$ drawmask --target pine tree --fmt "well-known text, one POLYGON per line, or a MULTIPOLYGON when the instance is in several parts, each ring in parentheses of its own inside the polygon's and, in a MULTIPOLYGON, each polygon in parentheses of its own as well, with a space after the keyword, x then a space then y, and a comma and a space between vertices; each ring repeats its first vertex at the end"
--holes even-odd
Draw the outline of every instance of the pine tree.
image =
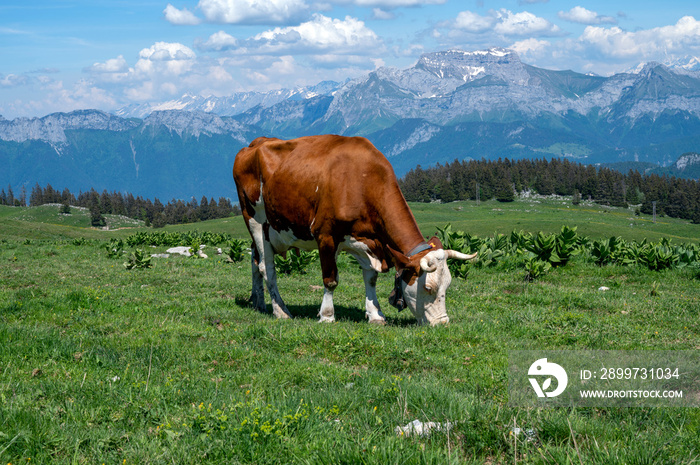
POLYGON ((510 182, 510 178, 504 176, 498 183, 497 187, 496 185, 495 196, 496 200, 500 202, 513 202, 515 199, 515 195, 513 187, 510 182))
POLYGON ((8 190, 6 198, 7 205, 14 206, 15 202, 15 200, 11 185, 8 185, 8 190))
POLYGON ((100 211, 99 204, 96 203, 93 207, 90 208, 91 222, 92 227, 106 227, 106 220, 100 211))
POLYGON ((579 205, 581 201, 581 195, 578 189, 576 189, 572 197, 572 204, 575 205, 579 205))

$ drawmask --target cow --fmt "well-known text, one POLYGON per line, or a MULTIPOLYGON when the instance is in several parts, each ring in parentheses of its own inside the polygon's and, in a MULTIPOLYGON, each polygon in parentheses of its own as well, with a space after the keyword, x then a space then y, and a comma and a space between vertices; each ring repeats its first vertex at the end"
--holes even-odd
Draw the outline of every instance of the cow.
POLYGON ((377 273, 396 268, 395 286, 389 301, 400 310, 408 306, 420 324, 448 323, 445 299, 446 291, 452 281, 446 259, 471 260, 476 256, 445 249, 437 238, 425 241, 404 198, 391 165, 384 155, 365 138, 333 135, 319 135, 287 140, 259 137, 235 156, 233 173, 244 221, 253 240, 251 250, 252 284, 251 304, 260 311, 265 311, 264 283, 267 287, 272 303, 272 313, 279 318, 292 318, 279 293, 274 265, 274 254, 284 254, 290 249, 319 250, 324 289, 319 315, 321 322, 335 322, 333 293, 338 284, 337 255, 343 250, 356 258, 362 269, 366 292, 365 313, 370 323, 386 324, 385 317, 381 311, 376 292, 377 273))

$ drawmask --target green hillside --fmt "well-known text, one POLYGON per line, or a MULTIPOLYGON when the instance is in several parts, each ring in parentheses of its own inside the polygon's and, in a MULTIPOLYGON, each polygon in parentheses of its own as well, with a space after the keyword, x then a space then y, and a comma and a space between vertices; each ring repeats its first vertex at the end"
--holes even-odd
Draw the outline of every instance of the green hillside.
MULTIPOLYGON (((496 267, 471 267, 465 280, 455 276, 445 298, 451 324, 438 327, 417 327, 410 311, 398 312, 386 302, 395 280, 392 273, 380 275, 376 288, 388 325, 368 325, 364 316, 365 285, 355 262, 341 254, 338 263, 340 283, 334 294, 337 323, 318 324, 317 312, 323 295, 318 260, 309 265, 308 274, 278 274, 279 289, 295 318, 282 321, 248 307, 251 283, 249 257, 232 264, 207 246, 208 258, 152 258, 150 268, 128 270, 123 263, 138 250, 127 246, 112 259, 104 247, 112 237, 125 239, 139 231, 158 232, 150 228, 99 230, 86 227, 78 211, 70 220, 58 218, 57 206, 0 209, 0 464, 52 463, 305 464, 325 463, 404 464, 510 463, 661 464, 692 463, 700 454, 700 408, 635 406, 634 402, 612 407, 514 407, 509 404, 509 356, 518 350, 596 350, 695 351, 700 347, 700 271, 696 265, 657 272, 640 266, 597 265, 581 254, 527 283, 523 270, 506 261, 496 267), (425 437, 396 431, 414 420, 447 425, 425 437)), ((561 200, 529 200, 504 205, 494 202, 411 205, 424 235, 450 222, 453 228, 484 236, 513 229, 558 231, 564 223, 593 238, 619 234, 629 241, 643 237, 698 244, 700 226, 662 218, 655 224, 626 210, 584 206, 576 208, 561 200)), ((248 238, 241 216, 168 228, 164 231, 212 231, 248 238)), ((166 250, 143 245, 146 255, 166 250)))
MULTIPOLYGON (((665 237, 680 242, 691 242, 700 240, 700 226, 691 224, 687 221, 660 216, 655 224, 649 215, 636 216, 633 209, 607 207, 585 202, 578 206, 572 205, 569 199, 560 198, 521 200, 511 203, 502 203, 492 200, 479 203, 467 201, 438 204, 410 203, 411 207, 424 235, 428 236, 434 234, 437 228, 451 222, 453 229, 480 236, 489 236, 495 233, 507 234, 514 230, 535 233, 539 231, 550 233, 556 232, 564 225, 578 228, 579 234, 595 239, 605 238, 615 235, 631 240, 647 239, 657 241, 665 237)), ((71 216, 60 214, 58 205, 46 205, 39 207, 10 207, 0 205, 0 225, 3 237, 40 239, 71 238, 83 236, 93 239, 108 239, 112 237, 125 237, 139 230, 155 231, 143 226, 143 222, 113 215, 106 215, 109 230, 101 230, 90 227, 90 216, 87 210, 73 207, 71 216)), ((165 226, 164 231, 179 231, 204 230, 219 233, 228 233, 235 237, 248 238, 248 233, 240 216, 223 219, 180 225, 165 226)))

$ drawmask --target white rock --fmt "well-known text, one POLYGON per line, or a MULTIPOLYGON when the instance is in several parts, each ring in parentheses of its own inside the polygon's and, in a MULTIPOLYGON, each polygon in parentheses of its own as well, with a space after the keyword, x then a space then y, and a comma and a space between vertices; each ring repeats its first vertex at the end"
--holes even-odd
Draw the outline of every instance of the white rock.
POLYGON ((537 434, 535 430, 533 429, 528 429, 524 431, 521 428, 517 427, 512 427, 511 429, 511 433, 517 437, 518 436, 523 433, 524 433, 527 442, 532 442, 536 440, 537 438, 537 434))
POLYGON ((447 431, 452 430, 453 424, 449 422, 445 423, 429 422, 424 423, 417 419, 402 427, 398 425, 395 429, 396 434, 400 436, 410 436, 415 435, 425 437, 429 436, 432 430, 443 431, 447 431))
POLYGON ((605 286, 602 286, 598 288, 598 291, 606 291, 610 290, 610 288, 605 286))
POLYGON ((189 256, 193 255, 191 253, 191 248, 189 247, 182 246, 178 247, 173 247, 167 250, 166 252, 170 254, 177 254, 189 257, 189 256))

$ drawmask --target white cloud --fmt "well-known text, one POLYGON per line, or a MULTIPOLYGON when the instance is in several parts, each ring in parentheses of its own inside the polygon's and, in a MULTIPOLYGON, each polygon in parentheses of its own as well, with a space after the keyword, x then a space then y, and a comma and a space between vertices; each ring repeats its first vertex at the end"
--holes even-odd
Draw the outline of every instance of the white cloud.
POLYGON ((618 58, 634 58, 642 60, 662 60, 669 54, 687 54, 700 52, 700 22, 691 16, 684 16, 675 25, 671 25, 632 32, 626 31, 618 27, 605 28, 594 26, 587 26, 578 41, 581 45, 607 57, 618 58))
POLYGON ((270 71, 272 71, 273 75, 292 75, 298 72, 295 60, 292 56, 283 56, 270 67, 270 71))
POLYGON ((41 84, 42 100, 25 99, 13 109, 19 113, 24 113, 28 112, 42 114, 48 114, 54 112, 89 108, 108 109, 114 108, 116 101, 112 95, 106 90, 96 86, 90 80, 80 79, 70 87, 65 87, 63 81, 47 80, 41 84))
POLYGON ((665 62, 675 57, 696 56, 700 55, 700 21, 690 16, 685 16, 673 24, 647 29, 628 31, 616 26, 587 26, 579 37, 562 40, 553 40, 548 43, 533 37, 517 41, 508 47, 518 52, 526 63, 551 69, 571 69, 581 72, 593 72, 600 75, 609 75, 635 67, 640 63, 652 61, 665 62))
POLYGON ((128 72, 128 65, 126 61, 122 55, 117 56, 119 57, 113 59, 109 59, 103 63, 95 63, 91 66, 87 68, 87 71, 94 73, 123 73, 128 72))
POLYGON ((154 99, 155 95, 154 90, 154 84, 150 81, 145 81, 141 85, 125 89, 124 93, 128 100, 140 102, 154 99))
POLYGON ((517 13, 513 13, 505 9, 501 9, 496 14, 497 22, 494 28, 495 32, 506 35, 517 35, 521 36, 532 35, 558 35, 562 32, 559 27, 551 23, 547 20, 526 11, 517 13))
POLYGON ((543 40, 539 40, 534 38, 531 38, 515 42, 508 48, 514 51, 520 55, 538 54, 546 50, 551 44, 550 42, 543 40))
MULTIPOLYGON (((308 19, 313 12, 328 11, 332 9, 334 5, 343 6, 352 5, 360 7, 373 7, 373 19, 393 19, 393 15, 388 10, 409 7, 419 7, 425 5, 438 5, 445 4, 448 0, 328 0, 312 1, 310 5, 306 0, 199 0, 197 7, 203 14, 206 21, 213 23, 236 24, 290 24, 308 19)), ((199 24, 203 21, 186 8, 179 9, 168 3, 164 11, 165 19, 174 24, 185 24, 192 25, 199 24)))
POLYGON ((232 50, 238 47, 238 40, 234 37, 223 31, 218 32, 213 34, 204 42, 196 44, 196 47, 202 50, 211 51, 219 51, 232 50))
POLYGON ((372 19, 379 20, 391 20, 395 18, 395 16, 392 12, 386 11, 380 8, 373 8, 373 14, 372 19))
POLYGON ((506 9, 491 10, 484 16, 478 14, 471 11, 464 11, 460 12, 452 23, 452 27, 457 31, 461 31, 471 33, 485 33, 491 31, 497 34, 508 36, 555 36, 563 34, 561 29, 547 20, 543 18, 526 11, 515 13, 506 9))
POLYGON ((186 77, 193 72, 203 72, 196 55, 189 47, 179 43, 157 42, 150 47, 142 49, 139 53, 139 57, 133 67, 129 66, 125 58, 121 55, 116 58, 107 60, 102 63, 96 63, 83 70, 90 74, 93 80, 112 88, 117 92, 123 92, 129 100, 141 101, 175 93, 186 77))
POLYGON ((172 24, 181 25, 196 25, 201 24, 202 20, 194 15, 194 14, 185 8, 179 10, 172 5, 168 4, 163 12, 166 20, 172 24))
POLYGON ((184 45, 179 43, 156 42, 152 47, 142 49, 138 56, 140 57, 135 66, 135 72, 150 76, 167 74, 179 75, 188 71, 195 65, 196 54, 191 49, 184 45))
POLYGON ((24 75, 9 74, 7 75, 0 75, 0 88, 7 88, 16 87, 28 84, 30 80, 28 76, 24 75))
POLYGON ((493 15, 489 16, 482 16, 476 13, 469 11, 463 11, 458 14, 455 20, 455 26, 459 29, 474 33, 484 32, 493 28, 497 20, 493 15))
POLYGON ((383 46, 379 37, 360 20, 347 16, 344 20, 334 19, 315 13, 312 20, 293 27, 277 28, 263 32, 255 36, 252 41, 255 48, 271 51, 289 50, 293 49, 299 53, 315 53, 327 50, 337 53, 357 53, 376 52, 383 46))
POLYGON ((245 23, 250 24, 284 24, 307 15, 310 7, 302 0, 200 0, 198 6, 208 21, 220 23, 237 24, 245 23))
POLYGON ((431 4, 444 4, 448 0, 354 0, 350 3, 360 6, 380 7, 387 8, 410 7, 414 7, 431 4))
POLYGON ((576 6, 567 12, 561 11, 558 12, 559 18, 571 22, 590 25, 601 24, 616 24, 617 20, 613 17, 600 15, 596 12, 589 10, 580 6, 576 6))

